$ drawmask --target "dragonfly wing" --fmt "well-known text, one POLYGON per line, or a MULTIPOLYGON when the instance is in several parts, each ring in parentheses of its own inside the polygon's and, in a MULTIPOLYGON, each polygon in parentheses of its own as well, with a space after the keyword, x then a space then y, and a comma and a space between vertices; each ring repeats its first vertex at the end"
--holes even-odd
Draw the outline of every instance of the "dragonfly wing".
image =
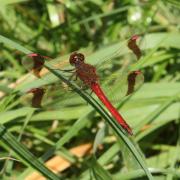
MULTIPOLYGON (((30 75, 32 74, 36 76, 33 79, 28 77, 28 81, 24 83, 25 88, 24 93, 25 91, 27 95, 23 96, 22 99, 22 103, 23 103, 29 106, 31 105, 34 107, 41 107, 41 105, 45 107, 53 108, 67 106, 67 104, 72 105, 72 102, 76 102, 74 104, 78 103, 82 103, 75 97, 77 97, 75 93, 70 90, 70 89, 60 82, 58 81, 60 80, 48 71, 43 68, 44 62, 47 57, 33 53, 26 56, 24 57, 21 62, 24 67, 30 72, 32 73, 28 74, 32 77, 34 77, 30 75), (41 89, 45 90, 43 91, 43 93, 41 89), (70 100, 75 100, 73 101, 70 100)), ((57 69, 56 64, 53 59, 49 62, 57 69)), ((69 73, 65 73, 66 74, 64 75, 69 77, 73 74, 69 73)), ((64 62, 64 66, 68 65, 64 62)))
MULTIPOLYGON (((132 72, 128 71, 128 67, 127 66, 124 70, 123 68, 113 73, 107 77, 103 78, 106 79, 101 81, 101 85, 103 89, 106 94, 110 99, 111 100, 115 102, 120 102, 121 99, 122 101, 122 98, 133 93, 138 90, 141 85, 142 85, 144 81, 144 77, 142 72, 140 71, 134 71, 132 72)), ((102 77, 103 76, 100 76, 100 80, 102 77)))
POLYGON ((32 93, 33 94, 32 101, 32 106, 36 108, 41 108, 41 104, 43 96, 44 96, 45 90, 46 89, 40 88, 34 88, 30 90, 26 93, 32 93))
MULTIPOLYGON (((100 83, 103 89, 109 98, 113 101, 117 101, 117 102, 125 96, 129 95, 136 91, 142 84, 144 80, 143 74, 140 70, 134 71, 129 71, 130 67, 133 63, 134 62, 130 59, 134 59, 134 56, 131 57, 131 56, 117 57, 116 56, 119 53, 115 53, 115 56, 113 56, 109 62, 105 63, 101 66, 99 66, 98 71, 100 70, 100 79, 101 83, 100 83)), ((139 47, 136 43, 136 42, 139 37, 138 35, 135 35, 131 37, 127 43, 127 46, 132 53, 136 56, 137 60, 133 60, 135 62, 140 59, 141 55, 141 51, 139 47)))
POLYGON ((141 86, 144 80, 144 77, 141 71, 133 71, 129 73, 127 79, 128 87, 126 95, 130 95, 131 94, 137 89, 141 86))

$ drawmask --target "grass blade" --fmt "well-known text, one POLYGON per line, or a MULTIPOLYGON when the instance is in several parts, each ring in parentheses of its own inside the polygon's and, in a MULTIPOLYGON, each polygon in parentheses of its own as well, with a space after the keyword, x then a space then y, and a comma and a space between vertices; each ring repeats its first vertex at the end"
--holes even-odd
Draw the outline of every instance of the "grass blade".
POLYGON ((41 162, 32 154, 27 150, 25 146, 18 142, 16 138, 10 133, 7 130, 3 125, 0 125, 0 129, 1 141, 2 141, 10 148, 20 157, 29 165, 41 173, 46 177, 49 179, 56 180, 58 180, 61 179, 46 167, 44 166, 42 162, 41 162))
POLYGON ((153 179, 153 178, 148 169, 145 163, 140 154, 129 138, 125 135, 122 129, 113 118, 109 116, 109 115, 103 107, 95 101, 95 99, 84 92, 75 84, 71 82, 65 77, 58 70, 54 70, 51 66, 46 63, 45 66, 48 70, 64 82, 69 86, 77 93, 86 101, 96 109, 96 111, 100 113, 101 115, 108 123, 122 140, 133 155, 134 157, 145 172, 149 180, 153 179))

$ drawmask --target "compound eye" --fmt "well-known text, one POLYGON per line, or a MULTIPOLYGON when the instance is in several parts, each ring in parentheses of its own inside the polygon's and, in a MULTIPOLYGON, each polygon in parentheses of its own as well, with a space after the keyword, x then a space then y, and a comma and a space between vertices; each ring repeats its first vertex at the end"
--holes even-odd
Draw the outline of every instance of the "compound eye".
POLYGON ((81 53, 79 53, 78 56, 79 60, 83 62, 84 60, 84 55, 81 53))
POLYGON ((75 52, 71 54, 69 60, 70 64, 73 65, 77 64, 79 61, 83 62, 84 60, 84 55, 81 53, 80 53, 75 52))
POLYGON ((70 55, 69 60, 70 64, 73 65, 76 63, 77 59, 77 52, 74 52, 70 55))

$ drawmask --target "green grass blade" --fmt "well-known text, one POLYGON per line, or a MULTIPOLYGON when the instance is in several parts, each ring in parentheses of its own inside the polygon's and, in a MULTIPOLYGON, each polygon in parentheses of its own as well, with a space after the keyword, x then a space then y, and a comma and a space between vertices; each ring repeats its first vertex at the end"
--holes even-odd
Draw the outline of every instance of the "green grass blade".
POLYGON ((138 126, 135 131, 136 133, 140 131, 141 128, 145 125, 150 123, 155 119, 164 111, 177 99, 177 95, 174 96, 169 98, 163 103, 154 111, 151 113, 146 117, 142 121, 138 126))
POLYGON ((0 42, 4 44, 6 45, 4 46, 8 46, 8 47, 16 49, 26 54, 32 53, 33 52, 25 48, 19 44, 1 35, 0 36, 0 42))
POLYGON ((103 168, 97 161, 95 158, 96 157, 93 157, 91 163, 92 174, 93 174, 95 179, 98 180, 112 180, 112 178, 108 171, 103 168))
POLYGON ((1 141, 2 141, 10 148, 22 159, 29 165, 41 173, 46 177, 49 179, 54 180, 59 180, 60 178, 51 171, 46 167, 45 167, 43 163, 39 161, 36 157, 27 150, 25 146, 18 142, 16 138, 10 133, 7 130, 3 125, 0 125, 0 129, 1 141))
POLYGON ((91 105, 96 109, 96 111, 100 113, 101 115, 109 124, 122 140, 126 145, 133 155, 134 157, 142 168, 143 168, 146 174, 149 179, 153 179, 153 178, 148 169, 145 162, 144 161, 139 153, 136 148, 131 141, 124 133, 122 129, 119 125, 114 119, 110 117, 104 108, 99 104, 90 96, 86 93, 81 90, 77 85, 71 82, 65 77, 58 70, 54 70, 51 66, 46 63, 45 66, 48 70, 64 82, 69 86, 84 99, 91 105))
POLYGON ((24 2, 29 0, 2 0, 1 5, 6 5, 18 3, 24 2))

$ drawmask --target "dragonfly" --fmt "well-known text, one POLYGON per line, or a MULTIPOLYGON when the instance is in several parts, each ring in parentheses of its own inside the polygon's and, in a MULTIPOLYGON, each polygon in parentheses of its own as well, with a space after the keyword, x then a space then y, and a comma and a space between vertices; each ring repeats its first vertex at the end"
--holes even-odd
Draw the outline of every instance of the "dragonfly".
MULTIPOLYGON (((73 69, 69 69, 63 70, 61 71, 72 73, 73 76, 75 76, 75 79, 80 79, 84 86, 89 88, 97 97, 104 105, 110 113, 112 116, 118 123, 129 135, 133 135, 133 132, 130 126, 119 112, 112 104, 101 87, 101 84, 99 83, 100 79, 99 75, 98 75, 96 67, 90 64, 86 63, 86 59, 84 54, 79 52, 74 52, 70 55, 69 59, 69 63, 74 67, 73 69)), ((36 77, 39 78, 41 77, 40 74, 46 59, 50 58, 36 53, 32 53, 27 56, 32 59, 31 64, 31 69, 36 77)), ((143 82, 143 76, 141 71, 140 70, 136 70, 128 73, 126 81, 127 81, 127 89, 126 96, 127 96, 131 94, 135 91, 135 87, 137 79, 140 76, 143 82)), ((33 93, 32 104, 35 107, 40 107, 41 105, 41 101, 43 97, 45 90, 42 88, 33 88, 28 91, 28 93, 33 93)), ((139 37, 138 35, 133 35, 129 40, 127 44, 128 48, 133 52, 138 60, 141 58, 141 51, 139 47, 136 42, 139 37)))

